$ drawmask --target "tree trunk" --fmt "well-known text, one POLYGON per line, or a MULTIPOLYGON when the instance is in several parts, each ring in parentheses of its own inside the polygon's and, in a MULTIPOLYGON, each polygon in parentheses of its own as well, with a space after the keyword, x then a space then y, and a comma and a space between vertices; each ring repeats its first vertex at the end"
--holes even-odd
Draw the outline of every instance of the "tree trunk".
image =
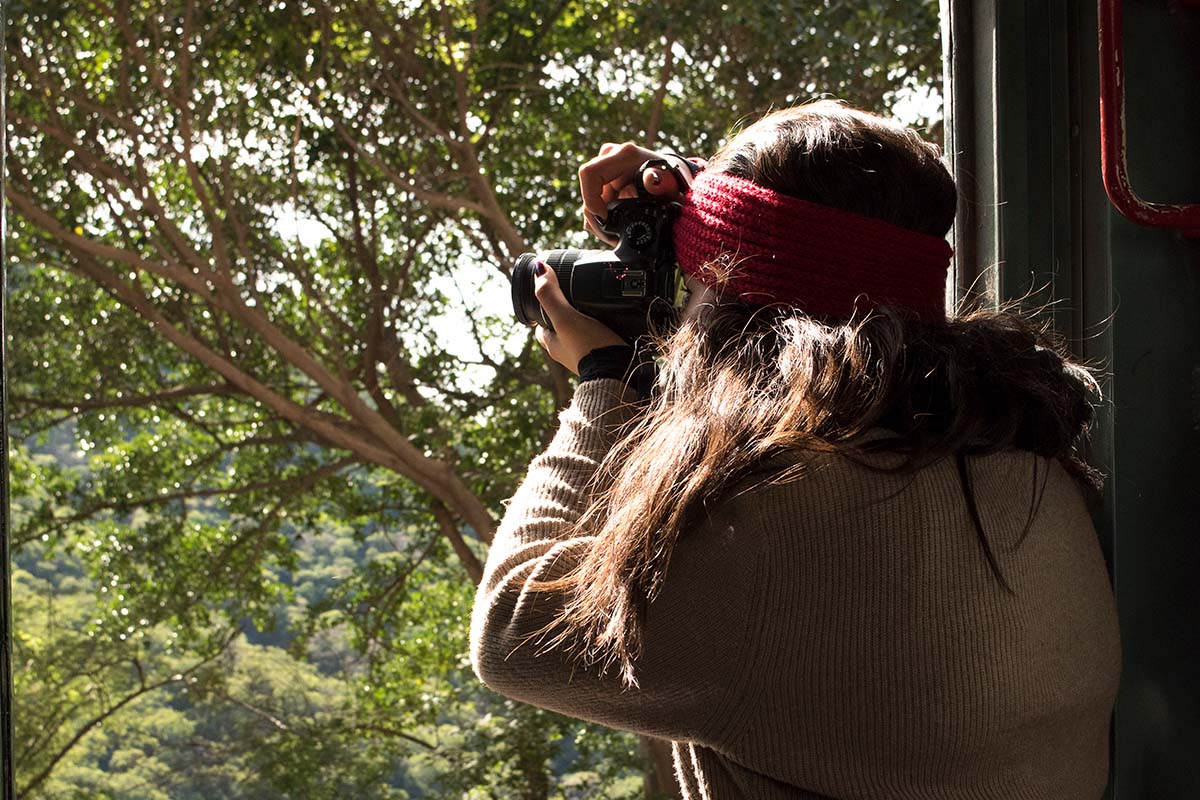
POLYGON ((646 800, 679 800, 682 796, 675 778, 671 745, 669 741, 646 736, 640 737, 643 755, 645 759, 644 790, 646 800))
MULTIPOLYGON (((550 793, 551 776, 549 766, 551 749, 546 737, 538 735, 543 732, 534 727, 523 726, 518 728, 518 762, 517 767, 521 775, 521 783, 518 791, 520 800, 547 800, 550 793)), ((527 716, 527 721, 534 718, 527 716)))

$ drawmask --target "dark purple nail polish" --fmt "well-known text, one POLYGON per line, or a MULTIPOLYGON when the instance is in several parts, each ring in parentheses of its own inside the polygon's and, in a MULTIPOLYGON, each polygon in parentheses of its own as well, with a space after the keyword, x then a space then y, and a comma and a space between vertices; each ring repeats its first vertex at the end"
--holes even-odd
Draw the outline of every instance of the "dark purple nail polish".
POLYGON ((544 274, 546 269, 546 265, 543 261, 538 261, 536 265, 536 274, 540 276, 544 274))

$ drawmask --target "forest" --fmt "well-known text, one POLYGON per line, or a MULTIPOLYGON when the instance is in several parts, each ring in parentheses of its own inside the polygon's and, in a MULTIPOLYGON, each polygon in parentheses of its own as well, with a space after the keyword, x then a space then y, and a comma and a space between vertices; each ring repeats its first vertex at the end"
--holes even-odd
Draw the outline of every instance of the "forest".
POLYGON ((7 261, 15 750, 19 797, 142 800, 221 798, 641 798, 674 794, 661 744, 503 699, 478 683, 466 655, 469 614, 492 532, 531 458, 547 444, 574 377, 549 359, 512 315, 508 275, 519 253, 553 247, 600 247, 583 232, 575 170, 606 142, 630 141, 707 156, 748 117, 822 96, 901 117, 940 139, 941 50, 937 3, 930 0, 791 0, 769 3, 542 0, 209 0, 40 0, 7 3, 7 261))

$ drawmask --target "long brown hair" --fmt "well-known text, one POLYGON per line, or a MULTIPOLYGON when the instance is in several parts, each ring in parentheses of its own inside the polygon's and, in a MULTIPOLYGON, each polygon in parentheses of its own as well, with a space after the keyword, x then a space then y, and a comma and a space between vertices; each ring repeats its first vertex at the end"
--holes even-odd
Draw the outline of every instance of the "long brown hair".
MULTIPOLYGON (((739 481, 758 474, 773 457, 796 452, 835 452, 865 463, 866 448, 903 453, 894 471, 915 470, 949 456, 957 460, 964 493, 990 565, 1003 583, 979 521, 969 477, 968 456, 1014 447, 1062 462, 1087 491, 1099 492, 1098 477, 1076 453, 1092 419, 1097 386, 1087 369, 1069 359, 1062 341, 1023 315, 976 309, 937 323, 923 322, 901 309, 882 307, 844 319, 815 319, 794 306, 750 304, 722 295, 716 303, 657 341, 661 362, 654 395, 602 462, 591 485, 591 502, 570 533, 596 536, 595 546, 575 569, 558 580, 530 585, 532 590, 565 593, 564 608, 552 623, 536 633, 545 648, 560 647, 586 662, 619 667, 624 686, 637 686, 634 663, 641 651, 644 611, 661 586, 674 544, 739 481), (876 427, 891 433, 860 447, 854 441, 876 427)), ((956 189, 934 146, 903 126, 835 102, 823 101, 771 113, 732 139, 710 162, 709 169, 726 171, 781 192, 943 237, 955 216, 956 189)), ((803 458, 788 468, 761 473, 771 483, 803 478, 803 458)))

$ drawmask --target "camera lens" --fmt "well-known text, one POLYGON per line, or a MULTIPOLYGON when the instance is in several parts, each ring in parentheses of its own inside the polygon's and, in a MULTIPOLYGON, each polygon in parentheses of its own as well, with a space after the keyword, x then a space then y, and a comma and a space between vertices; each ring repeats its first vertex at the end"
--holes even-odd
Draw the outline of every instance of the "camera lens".
POLYGON ((540 306, 534 294, 537 263, 541 260, 554 270, 559 281, 559 285, 569 303, 572 301, 571 286, 571 276, 575 264, 583 253, 588 251, 567 249, 550 251, 542 256, 531 253, 524 254, 519 257, 511 275, 513 311, 520 322, 530 326, 538 324, 553 331, 551 322, 540 306))

